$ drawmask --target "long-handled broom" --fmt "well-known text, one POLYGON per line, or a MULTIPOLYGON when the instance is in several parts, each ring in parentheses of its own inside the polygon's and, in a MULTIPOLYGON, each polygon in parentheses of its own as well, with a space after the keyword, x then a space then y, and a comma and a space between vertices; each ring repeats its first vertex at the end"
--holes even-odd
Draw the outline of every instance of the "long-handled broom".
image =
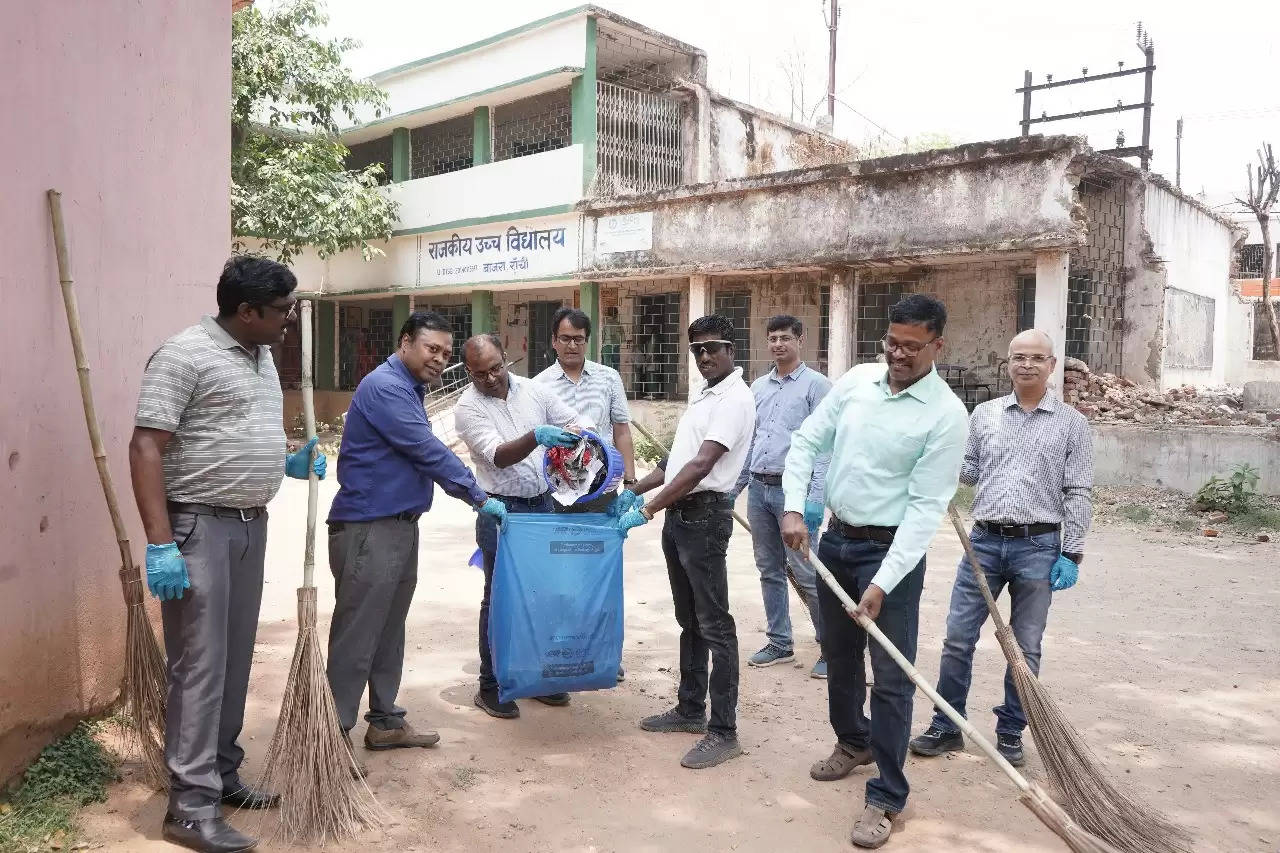
POLYGON ((953 502, 948 513, 962 544, 972 571, 996 627, 996 637, 1007 661, 1041 759, 1048 771, 1052 785, 1060 793, 1064 809, 1084 828, 1126 853, 1171 853, 1190 850, 1185 832, 1149 806, 1119 789, 1030 668, 1010 627, 1003 619, 958 511, 953 502))
POLYGON ((93 455, 120 552, 121 566, 119 572, 126 609, 125 673, 122 688, 125 724, 124 731, 131 750, 140 758, 147 783, 160 790, 167 786, 168 776, 164 760, 164 741, 166 686, 165 663, 154 631, 146 613, 142 579, 138 565, 133 561, 130 544, 117 499, 97 418, 77 303, 73 288, 69 250, 59 191, 51 189, 47 191, 61 289, 76 365, 82 402, 93 455))
MULTIPOLYGON (((298 636, 277 725, 264 760, 261 789, 281 794, 278 835, 287 843, 318 842, 348 837, 382 823, 384 814, 365 782, 353 776, 356 763, 343 738, 327 676, 317 628, 317 594, 314 582, 314 554, 319 480, 311 470, 308 481, 308 502, 302 585, 298 590, 298 636)), ((316 436, 313 393, 311 302, 302 300, 299 326, 301 341, 301 380, 304 417, 308 441, 316 436)))
MULTIPOLYGON (((991 743, 938 694, 913 665, 878 628, 873 621, 858 613, 856 604, 817 556, 810 552, 809 558, 812 566, 831 591, 838 597, 849 616, 881 646, 917 687, 1003 771, 1020 791, 1020 801, 1030 810, 1075 853, 1121 853, 1120 849, 1077 824, 1040 786, 1026 778, 1005 759, 991 743)), ((789 551, 789 559, 806 560, 801 554, 789 551)))

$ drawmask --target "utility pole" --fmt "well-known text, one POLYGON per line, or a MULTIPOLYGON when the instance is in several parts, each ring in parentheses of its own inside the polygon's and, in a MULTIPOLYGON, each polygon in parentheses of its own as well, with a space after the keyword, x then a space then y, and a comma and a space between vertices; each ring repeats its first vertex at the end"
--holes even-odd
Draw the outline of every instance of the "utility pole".
POLYGON ((1176 155, 1175 178, 1175 186, 1180 189, 1181 187, 1181 155, 1183 132, 1183 118, 1179 117, 1176 124, 1176 155))
POLYGON ((830 0, 830 12, 827 22, 829 33, 829 71, 827 100, 828 104, 828 114, 832 127, 828 132, 834 132, 834 116, 836 97, 836 68, 837 34, 839 15, 839 0, 830 0))

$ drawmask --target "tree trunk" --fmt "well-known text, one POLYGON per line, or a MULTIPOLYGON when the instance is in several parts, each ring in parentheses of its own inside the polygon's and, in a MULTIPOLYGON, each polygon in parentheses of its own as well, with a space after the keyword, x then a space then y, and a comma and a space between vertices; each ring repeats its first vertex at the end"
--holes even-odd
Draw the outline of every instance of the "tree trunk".
POLYGON ((1271 241, 1269 216, 1258 216, 1259 220, 1263 243, 1262 296, 1262 307, 1266 311, 1273 347, 1273 359, 1280 359, 1280 321, 1278 321, 1275 305, 1272 300, 1271 285, 1271 280, 1274 264, 1274 246, 1271 241))

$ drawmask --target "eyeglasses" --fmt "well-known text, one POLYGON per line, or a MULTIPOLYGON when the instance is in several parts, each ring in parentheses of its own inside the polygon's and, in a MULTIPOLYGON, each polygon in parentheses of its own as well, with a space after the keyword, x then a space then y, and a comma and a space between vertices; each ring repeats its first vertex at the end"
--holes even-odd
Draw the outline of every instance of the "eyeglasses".
POLYGON ((587 341, 586 336, 575 336, 557 335, 556 340, 562 345, 568 347, 580 347, 585 345, 587 341))
POLYGON ((770 335, 767 340, 770 345, 779 344, 789 344, 799 339, 793 335, 785 334, 783 335, 770 335))
POLYGON ((1041 365, 1053 359, 1053 356, 1048 356, 1040 354, 1026 354, 1018 353, 1010 356, 1010 362, 1014 364, 1030 364, 1041 365))
POLYGON ((719 354, 724 347, 733 346, 733 342, 728 340, 718 339, 690 343, 689 350, 692 356, 696 358, 700 357, 704 352, 713 356, 719 354))
POLYGON ((918 356, 925 348, 938 340, 936 337, 922 344, 904 343, 892 341, 887 336, 879 342, 881 348, 886 354, 890 354, 896 350, 899 350, 911 357, 918 356))
POLYGON ((268 303, 262 306, 270 309, 280 315, 290 319, 296 317, 298 309, 298 302, 294 300, 282 305, 268 303))
POLYGON ((479 373, 469 370, 467 371, 473 382, 489 381, 493 381, 500 377, 505 369, 505 365, 500 364, 488 370, 479 373))

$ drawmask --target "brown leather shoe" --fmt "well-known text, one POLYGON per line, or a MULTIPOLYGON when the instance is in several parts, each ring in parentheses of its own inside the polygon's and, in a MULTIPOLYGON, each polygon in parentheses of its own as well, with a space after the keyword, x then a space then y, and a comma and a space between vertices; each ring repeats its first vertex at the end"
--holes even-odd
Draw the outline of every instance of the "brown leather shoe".
POLYGON ((343 739, 349 755, 349 759, 352 763, 351 768, 352 777, 357 780, 367 778, 368 774, 368 768, 360 759, 355 750, 349 732, 343 731, 343 739))
POLYGON ((874 759, 870 750, 866 749, 851 751, 838 742, 829 757, 813 764, 810 771, 810 777, 816 781, 834 781, 845 778, 858 766, 874 763, 874 759))
POLYGON ((439 734, 434 731, 417 732, 406 721, 401 727, 392 729, 379 729, 371 725, 367 728, 364 739, 365 747, 370 750, 383 750, 401 748, 424 748, 436 745, 440 739, 439 734))

